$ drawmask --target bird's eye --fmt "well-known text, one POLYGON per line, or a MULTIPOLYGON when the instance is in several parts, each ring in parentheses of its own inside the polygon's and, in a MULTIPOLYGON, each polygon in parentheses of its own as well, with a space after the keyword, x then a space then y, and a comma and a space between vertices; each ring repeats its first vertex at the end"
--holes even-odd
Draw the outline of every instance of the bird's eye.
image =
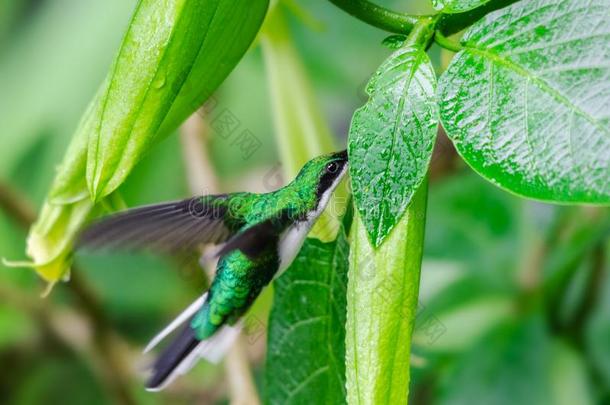
POLYGON ((337 172, 339 168, 339 165, 335 162, 329 162, 326 167, 326 171, 329 173, 333 173, 333 174, 337 172))

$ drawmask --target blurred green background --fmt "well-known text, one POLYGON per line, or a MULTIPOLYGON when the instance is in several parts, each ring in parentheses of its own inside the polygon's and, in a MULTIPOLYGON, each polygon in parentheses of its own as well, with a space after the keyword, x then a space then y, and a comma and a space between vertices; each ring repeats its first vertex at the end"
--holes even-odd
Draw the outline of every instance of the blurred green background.
MULTIPOLYGON (((483 181, 459 160, 446 138, 441 137, 433 160, 420 304, 415 336, 411 404, 576 404, 610 403, 610 301, 608 209, 588 207, 559 207, 524 200, 483 181)), ((229 401, 230 385, 223 366, 201 364, 162 394, 150 394, 141 389, 145 362, 139 352, 148 339, 197 295, 206 282, 192 259, 110 254, 77 256, 78 272, 70 284, 59 285, 47 299, 38 298, 44 287, 33 272, 0 266, 0 404, 223 403, 229 401)), ((0 0, 0 257, 22 260, 28 220, 40 205, 82 112, 104 77, 130 17, 135 0, 0 0)), ((339 145, 343 145, 353 110, 365 102, 363 88, 369 76, 390 52, 380 44, 387 34, 353 19, 325 1, 309 1, 289 2, 291 32, 317 99, 339 145)), ((222 191, 268 191, 280 184, 269 96, 261 51, 255 44, 209 103, 205 117, 210 125, 204 147, 222 191), (214 135, 213 120, 228 111, 261 142, 249 157, 228 139, 214 135)), ((171 136, 147 155, 120 190, 128 206, 189 196, 180 136, 171 136)), ((265 391, 261 383, 265 348, 264 327, 270 303, 268 293, 255 310, 259 330, 250 331, 245 347, 260 392, 265 391)), ((431 11, 427 0, 378 2, 394 9, 418 13, 431 11)), ((439 73, 451 57, 433 46, 430 53, 439 73)))

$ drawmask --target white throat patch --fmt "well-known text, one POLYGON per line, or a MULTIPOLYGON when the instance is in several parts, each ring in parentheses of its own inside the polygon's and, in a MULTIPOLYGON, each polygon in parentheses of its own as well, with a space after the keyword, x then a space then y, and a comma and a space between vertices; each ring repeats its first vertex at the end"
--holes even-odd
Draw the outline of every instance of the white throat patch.
POLYGON ((307 219, 296 223, 281 234, 278 246, 278 252, 280 260, 279 268, 274 277, 274 279, 280 276, 291 264, 300 250, 308 233, 315 222, 323 212, 327 205, 333 192, 344 176, 349 165, 345 164, 340 175, 339 175, 332 184, 323 194, 316 209, 307 215, 307 219))

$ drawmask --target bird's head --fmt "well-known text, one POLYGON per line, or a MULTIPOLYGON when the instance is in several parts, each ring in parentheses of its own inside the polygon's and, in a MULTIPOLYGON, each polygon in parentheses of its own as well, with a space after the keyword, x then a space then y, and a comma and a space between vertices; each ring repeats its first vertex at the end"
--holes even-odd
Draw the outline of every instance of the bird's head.
POLYGON ((294 182, 301 185, 307 185, 314 188, 315 196, 318 202, 322 202, 326 203, 331 194, 347 171, 348 163, 347 150, 320 156, 313 159, 306 163, 300 171, 294 182))

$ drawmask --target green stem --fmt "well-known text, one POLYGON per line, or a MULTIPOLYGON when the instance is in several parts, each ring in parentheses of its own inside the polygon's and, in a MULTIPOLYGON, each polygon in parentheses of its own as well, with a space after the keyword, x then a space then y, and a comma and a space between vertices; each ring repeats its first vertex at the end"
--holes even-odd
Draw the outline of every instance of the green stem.
MULTIPOLYGON (((407 14, 393 11, 370 2, 366 0, 328 0, 333 4, 358 19, 368 24, 387 31, 402 34, 408 34, 414 27, 418 20, 431 17, 426 15, 420 16, 407 14)), ((508 6, 518 0, 492 0, 482 6, 464 13, 450 14, 438 14, 439 18, 439 27, 444 35, 452 35, 473 24, 487 14, 493 11, 508 6)))
POLYGON ((438 29, 435 33, 434 39, 437 44, 443 48, 454 52, 458 52, 462 50, 462 46, 457 42, 453 41, 449 39, 439 30, 438 29))
POLYGON ((519 0, 492 0, 482 6, 463 13, 449 14, 442 14, 437 27, 444 35, 448 36, 457 33, 473 24, 480 19, 491 12, 508 6, 519 0))
POLYGON ((332 3, 349 14, 370 25, 392 32, 405 34, 410 32, 420 17, 396 12, 380 6, 365 0, 328 0, 332 3))
POLYGON ((421 48, 422 50, 427 48, 434 34, 434 26, 438 20, 438 17, 421 17, 414 26, 404 43, 403 46, 415 46, 421 48))

